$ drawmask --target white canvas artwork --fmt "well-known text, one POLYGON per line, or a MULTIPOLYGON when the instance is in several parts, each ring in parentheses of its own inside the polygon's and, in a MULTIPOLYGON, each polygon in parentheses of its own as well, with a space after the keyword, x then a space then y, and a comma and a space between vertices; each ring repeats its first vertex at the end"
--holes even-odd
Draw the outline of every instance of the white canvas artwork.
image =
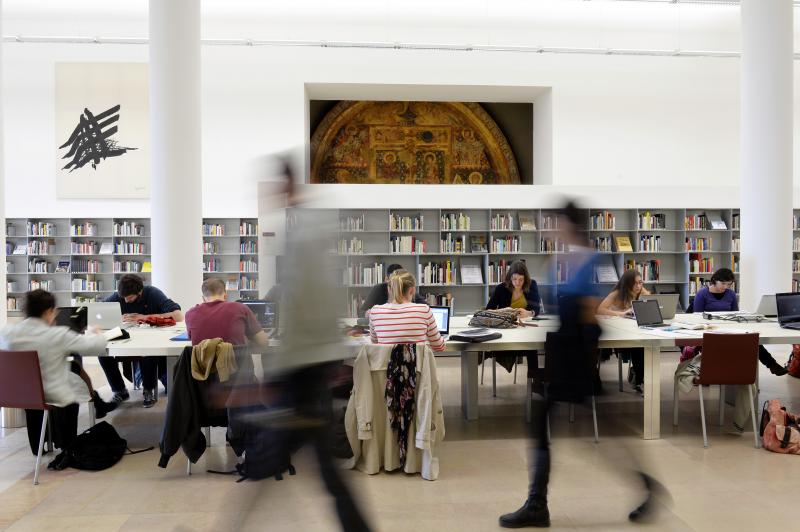
POLYGON ((55 68, 55 139, 57 192, 58 198, 149 198, 149 153, 148 72, 146 63, 56 63, 55 68))

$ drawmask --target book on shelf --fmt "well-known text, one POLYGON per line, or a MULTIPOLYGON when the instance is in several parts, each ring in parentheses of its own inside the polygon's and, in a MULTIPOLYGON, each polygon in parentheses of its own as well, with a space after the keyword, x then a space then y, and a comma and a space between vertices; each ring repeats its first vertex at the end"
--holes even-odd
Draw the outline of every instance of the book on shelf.
POLYGON ((706 213, 707 227, 714 230, 724 230, 728 228, 724 221, 719 214, 713 213, 706 213))
POLYGON ((141 272, 146 273, 152 272, 152 265, 150 261, 145 261, 144 263, 143 261, 141 272))
POLYGON ((632 252, 633 250, 632 244, 629 236, 620 235, 614 237, 615 242, 618 252, 632 252))
POLYGON ((71 267, 70 269, 71 264, 69 260, 59 260, 55 269, 56 274, 57 273, 65 273, 70 272, 71 267))
POLYGON ((13 255, 26 255, 27 253, 27 248, 25 244, 16 244, 16 245, 13 250, 13 255))
POLYGON ((616 283, 619 279, 616 269, 610 256, 598 256, 594 268, 595 280, 599 283, 616 283))
POLYGON ((521 213, 518 215, 519 221, 520 229, 524 231, 532 231, 536 230, 536 227, 534 217, 530 214, 525 214, 521 213))
POLYGON ((464 264, 462 263, 460 268, 461 270, 461 284, 483 284, 483 278, 480 265, 476 264, 464 264))
POLYGON ((102 242, 100 247, 99 254, 112 254, 113 252, 113 242, 102 242))
POLYGON ((662 213, 651 213, 648 211, 638 214, 638 229, 666 229, 665 215, 662 213))
POLYGON ((237 277, 231 277, 226 280, 226 290, 231 291, 238 291, 239 289, 239 278, 237 277))
POLYGON ((486 235, 471 235, 470 238, 471 245, 470 246, 471 252, 476 253, 482 253, 488 251, 488 246, 487 242, 486 235))

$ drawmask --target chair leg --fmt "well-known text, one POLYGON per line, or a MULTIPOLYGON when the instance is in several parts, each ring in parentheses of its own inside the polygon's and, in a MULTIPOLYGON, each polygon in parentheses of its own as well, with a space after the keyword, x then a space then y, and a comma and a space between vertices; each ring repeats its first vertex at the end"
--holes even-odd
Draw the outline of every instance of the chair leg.
POLYGON ((678 426, 679 406, 679 390, 677 377, 674 381, 673 407, 673 426, 676 427, 678 426))
POLYGON ((211 447, 211 427, 209 426, 204 428, 205 432, 206 442, 207 447, 211 447))
POLYGON ((700 402, 701 417, 703 438, 704 444, 704 448, 708 448, 708 442, 706 428, 706 423, 704 406, 703 393, 703 385, 698 386, 700 402))
POLYGON ((53 439, 53 433, 51 421, 48 416, 47 421, 47 430, 48 446, 47 448, 48 452, 54 452, 55 450, 53 439))
POLYGON ((725 405, 725 385, 720 385, 719 408, 719 425, 724 427, 725 405))
POLYGON ((187 458, 187 467, 186 472, 187 476, 191 476, 192 474, 192 465, 191 461, 187 458))
POLYGON ((594 430, 594 435, 595 443, 599 443, 598 425, 597 421, 596 408, 596 403, 595 396, 592 396, 591 399, 592 407, 592 411, 594 430))
POLYGON ((38 486, 39 482, 38 479, 45 438, 45 434, 47 431, 49 416, 49 410, 44 410, 42 422, 40 432, 40 436, 37 457, 35 465, 34 479, 33 484, 38 486))
POLYGON ((91 401, 87 404, 89 411, 90 422, 91 426, 95 426, 96 422, 96 418, 95 411, 94 402, 91 401))
POLYGON ((527 378, 526 392, 525 411, 525 415, 526 423, 531 423, 532 407, 532 379, 527 378))
POLYGON ((574 424, 575 420, 575 410, 574 403, 569 403, 569 422, 574 424))
POLYGON ((517 382, 517 369, 519 365, 519 357, 515 358, 514 371, 513 384, 516 384, 517 382))
POLYGON ((492 396, 495 397, 497 396, 496 391, 496 357, 492 357, 492 396))
POLYGON ((481 352, 481 373, 480 384, 483 385, 484 383, 485 363, 486 358, 484 352, 481 352))
POLYGON ((747 385, 748 387, 749 396, 751 407, 751 415, 753 427, 754 435, 754 444, 755 448, 760 448, 759 436, 756 419, 756 414, 755 409, 751 406, 754 404, 753 391, 753 385, 747 385))
POLYGON ((621 355, 617 351, 616 354, 618 362, 618 371, 619 391, 623 393, 623 363, 621 355))

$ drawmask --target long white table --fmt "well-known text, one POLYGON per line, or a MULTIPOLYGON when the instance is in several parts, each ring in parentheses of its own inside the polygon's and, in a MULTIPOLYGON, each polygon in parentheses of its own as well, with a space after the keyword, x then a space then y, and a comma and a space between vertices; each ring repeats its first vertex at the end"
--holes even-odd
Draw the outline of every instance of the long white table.
MULTIPOLYGON (((690 334, 667 337, 660 333, 637 328, 635 321, 621 318, 604 318, 599 321, 603 331, 600 340, 600 348, 644 348, 644 394, 643 439, 660 439, 660 357, 662 348, 675 346, 676 337, 690 337, 690 334)), ((467 420, 478 419, 478 361, 480 352, 495 351, 543 350, 547 332, 557 330, 558 320, 542 320, 537 322, 537 326, 500 330, 503 336, 498 339, 480 343, 446 342, 446 352, 459 352, 461 360, 461 401, 463 414, 467 420)), ((190 342, 169 340, 184 330, 182 323, 175 327, 159 328, 130 328, 131 339, 109 342, 108 354, 114 356, 164 356, 177 358, 190 342)), ((712 323, 717 326, 728 330, 735 329, 744 332, 759 332, 761 344, 785 344, 800 343, 800 331, 781 329, 776 322, 748 323, 738 323, 717 320, 707 322, 698 314, 686 315, 677 315, 674 321, 688 321, 712 323)), ((450 333, 454 334, 468 327, 468 317, 452 317, 450 333)), ((344 340, 344 348, 357 349, 365 340, 344 340)), ((171 380, 174 360, 167 365, 171 380)), ((703 332, 697 332, 694 336, 701 337, 703 332)))

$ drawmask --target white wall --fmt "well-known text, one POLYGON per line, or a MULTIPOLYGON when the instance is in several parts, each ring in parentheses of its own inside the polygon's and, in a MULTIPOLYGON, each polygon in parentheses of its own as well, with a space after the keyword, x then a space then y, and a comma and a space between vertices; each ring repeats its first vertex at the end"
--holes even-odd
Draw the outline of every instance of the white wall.
MULTIPOLYGON (((335 93, 345 83, 359 87, 359 97, 395 98, 398 85, 420 85, 414 94, 449 94, 453 100, 468 91, 478 101, 504 101, 510 92, 532 101, 548 87, 552 136, 535 135, 537 147, 551 146, 551 164, 537 165, 544 182, 568 191, 588 192, 594 205, 644 204, 673 197, 679 207, 689 203, 704 206, 725 196, 734 207, 739 199, 735 189, 724 192, 739 179, 739 59, 490 52, 380 50, 344 48, 207 46, 203 47, 203 212, 206 217, 257 216, 256 182, 264 176, 262 155, 306 144, 306 100, 335 93), (630 184, 644 187, 632 198, 630 184)), ((428 3, 405 5, 401 13, 394 2, 347 2, 360 15, 343 16, 341 3, 315 2, 312 14, 302 11, 308 0, 278 7, 273 3, 205 1, 204 37, 478 43, 665 49, 736 49, 738 45, 738 9, 730 6, 685 6, 622 2, 565 2, 562 9, 541 10, 517 0, 497 6, 487 1, 447 2, 432 11, 428 3)), ((142 45, 6 44, 3 48, 7 194, 7 216, 149 216, 148 201, 68 201, 55 199, 53 144, 53 74, 56 61, 147 61, 147 48, 142 45)), ((7 0, 6 35, 85 35, 146 37, 146 2, 65 2, 7 0)), ((368 187, 354 187, 346 196, 386 202, 382 206, 405 200, 402 193, 376 194, 368 187)), ((475 190, 436 188, 434 197, 448 196, 456 204, 473 201, 475 190)), ((795 103, 795 123, 800 122, 800 100, 795 103)), ((535 187, 525 195, 537 197, 544 192, 535 187)), ((795 152, 800 154, 800 134, 795 137, 795 152)))

